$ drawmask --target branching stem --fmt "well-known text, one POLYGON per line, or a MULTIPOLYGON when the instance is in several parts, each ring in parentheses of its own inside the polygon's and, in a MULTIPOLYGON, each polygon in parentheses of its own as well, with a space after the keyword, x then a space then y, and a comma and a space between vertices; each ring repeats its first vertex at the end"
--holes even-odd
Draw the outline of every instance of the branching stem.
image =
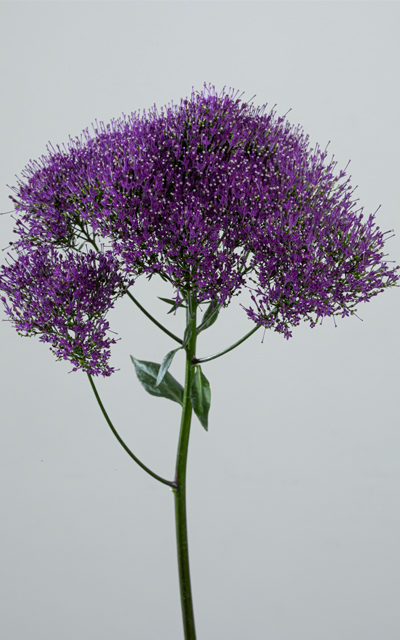
POLYGON ((136 299, 128 290, 127 295, 149 319, 165 333, 170 337, 180 344, 182 344, 182 339, 178 337, 167 329, 152 316, 136 299))
POLYGON ((101 400, 91 375, 87 374, 92 388, 95 395, 96 399, 105 418, 111 430, 116 438, 131 458, 142 468, 150 475, 160 482, 174 488, 176 487, 176 483, 172 481, 167 480, 161 477, 152 471, 134 455, 132 451, 128 447, 119 435, 113 425, 107 413, 101 400))
POLYGON ((192 364, 198 364, 210 361, 220 357, 225 354, 234 349, 246 340, 259 329, 261 325, 258 325, 251 330, 251 331, 238 341, 226 349, 213 355, 202 358, 193 358, 192 364))

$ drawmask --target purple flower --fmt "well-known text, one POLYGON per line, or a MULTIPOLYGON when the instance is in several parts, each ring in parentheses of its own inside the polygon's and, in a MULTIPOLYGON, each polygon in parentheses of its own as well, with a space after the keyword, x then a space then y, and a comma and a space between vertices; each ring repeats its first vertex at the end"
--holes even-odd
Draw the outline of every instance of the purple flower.
POLYGON ((118 274, 115 258, 100 253, 96 254, 92 251, 86 254, 57 253, 53 246, 20 252, 16 259, 1 268, 1 289, 7 294, 8 300, 2 297, 7 313, 19 334, 25 336, 39 335, 41 341, 49 343, 51 349, 58 359, 69 359, 74 366, 74 371, 81 368, 94 375, 110 375, 114 370, 107 364, 110 354, 110 345, 116 341, 105 336, 110 324, 104 319, 105 313, 113 306, 114 300, 125 292, 126 285, 118 274))
MULTIPOLYGON (((43 257, 54 275, 64 265, 76 280, 80 298, 88 304, 85 287, 90 287, 85 270, 96 258, 82 258, 80 252, 88 247, 106 250, 109 283, 97 287, 103 306, 92 327, 90 312, 80 318, 78 343, 91 342, 90 355, 77 356, 65 334, 63 343, 56 340, 57 356, 70 358, 76 367, 87 368, 101 352, 101 366, 105 367, 110 341, 100 347, 106 324, 104 316, 124 278, 131 283, 137 276, 158 274, 180 292, 191 291, 199 303, 212 299, 224 307, 244 288, 250 289, 252 304, 245 310, 252 321, 291 337, 291 328, 305 318, 313 327, 322 316, 354 314, 358 303, 367 300, 398 281, 397 268, 389 268, 383 252, 385 234, 375 225, 373 214, 364 220, 362 210, 357 210, 352 189, 344 171, 335 174, 336 164, 317 146, 313 150, 301 128, 291 126, 283 117, 246 103, 232 91, 217 92, 209 85, 201 92, 195 92, 180 104, 123 117, 108 124, 95 124, 93 136, 86 131, 66 147, 49 148, 49 155, 27 166, 13 196, 17 214, 17 262, 4 270, 2 287, 9 296, 7 278, 21 276, 22 265, 32 264, 32 255, 43 257), (58 257, 61 251, 67 256, 64 262, 58 257)), ((35 285, 36 272, 30 269, 31 277, 17 298, 20 322, 25 326, 30 286, 36 292, 38 303, 46 292, 35 285)), ((49 340, 59 321, 56 309, 46 305, 46 335, 49 340)))

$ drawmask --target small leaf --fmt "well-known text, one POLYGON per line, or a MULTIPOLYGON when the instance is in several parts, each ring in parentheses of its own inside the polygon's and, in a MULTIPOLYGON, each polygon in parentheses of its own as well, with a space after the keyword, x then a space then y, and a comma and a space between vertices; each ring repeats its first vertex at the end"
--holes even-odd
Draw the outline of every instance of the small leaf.
POLYGON ((176 303, 176 301, 172 299, 161 297, 159 297, 157 298, 171 305, 175 305, 176 303))
POLYGON ((186 348, 188 344, 192 334, 194 326, 194 318, 192 318, 189 322, 185 330, 183 338, 182 348, 186 348))
POLYGON ((202 322, 198 328, 198 332, 202 331, 207 329, 215 323, 218 318, 221 305, 216 302, 217 301, 212 301, 209 305, 204 314, 202 322))
POLYGON ((200 422, 205 430, 208 430, 208 416, 211 400, 211 391, 209 382, 202 372, 200 366, 197 366, 196 372, 191 385, 190 396, 193 409, 200 422))
POLYGON ((186 305, 183 304, 183 300, 181 300, 178 304, 175 299, 170 299, 161 297, 157 297, 161 300, 171 305, 171 309, 166 313, 169 314, 175 311, 176 311, 176 309, 181 307, 186 308, 186 305))
POLYGON ((167 315, 173 313, 179 308, 188 308, 181 302, 179 303, 170 309, 171 310, 167 312, 167 315))
POLYGON ((157 378, 155 385, 155 389, 156 388, 160 385, 164 378, 164 377, 170 366, 176 353, 182 348, 180 347, 176 349, 169 352, 164 358, 159 369, 159 370, 157 378))
POLYGON ((183 405, 183 395, 184 391, 182 385, 167 371, 162 381, 157 388, 155 385, 159 373, 160 365, 152 362, 136 360, 132 355, 131 359, 135 367, 136 374, 144 389, 150 394, 159 397, 163 397, 171 400, 183 405))

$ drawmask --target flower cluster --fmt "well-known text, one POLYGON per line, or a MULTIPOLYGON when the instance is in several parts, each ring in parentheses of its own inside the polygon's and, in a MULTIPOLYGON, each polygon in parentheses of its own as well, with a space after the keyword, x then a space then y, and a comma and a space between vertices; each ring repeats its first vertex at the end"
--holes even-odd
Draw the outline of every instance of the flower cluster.
POLYGON ((51 246, 24 252, 6 266, 1 266, 1 288, 8 296, 1 298, 5 305, 7 315, 11 318, 18 333, 25 336, 39 335, 42 342, 49 343, 52 351, 60 359, 69 359, 76 370, 81 367, 89 373, 107 376, 114 372, 108 364, 110 353, 110 345, 116 341, 105 336, 110 324, 104 317, 118 296, 123 294, 126 286, 119 275, 115 259, 111 256, 90 252, 86 254, 73 254, 69 252, 63 255, 51 246))
MULTIPOLYGON (((339 314, 344 316, 354 312, 357 305, 398 282, 397 269, 390 269, 383 255, 384 237, 371 214, 365 221, 352 196, 352 189, 344 171, 335 174, 336 164, 318 147, 312 149, 302 129, 290 125, 286 119, 242 101, 232 90, 218 94, 210 85, 201 92, 195 92, 180 104, 123 117, 108 124, 96 124, 93 135, 86 129, 80 138, 71 139, 67 147, 49 148, 49 155, 27 166, 13 196, 17 215, 17 263, 4 269, 0 286, 9 294, 5 283, 27 263, 32 264, 45 246, 47 259, 54 262, 52 286, 61 275, 57 254, 66 252, 70 270, 80 282, 79 268, 87 263, 77 256, 88 248, 107 247, 109 275, 96 290, 103 301, 102 313, 107 310, 113 283, 158 274, 173 285, 177 295, 190 290, 199 303, 212 299, 223 307, 246 286, 250 290, 252 303, 245 311, 253 321, 290 337, 292 328, 305 318, 313 327, 320 317, 339 314)), ((99 352, 105 320, 98 317, 94 326, 86 319, 85 339, 92 340, 92 359, 99 352)), ((36 275, 32 269, 32 281, 21 289, 19 316, 12 316, 18 327, 29 307, 23 307, 22 298, 29 300, 36 275)), ((68 342, 58 343, 57 354, 70 358, 76 366, 86 367, 86 361, 73 356, 68 342)), ((46 307, 48 333, 58 317, 56 308, 46 307)), ((85 273, 83 269, 80 291, 84 301, 85 273)), ((36 289, 37 303, 46 290, 36 289)))

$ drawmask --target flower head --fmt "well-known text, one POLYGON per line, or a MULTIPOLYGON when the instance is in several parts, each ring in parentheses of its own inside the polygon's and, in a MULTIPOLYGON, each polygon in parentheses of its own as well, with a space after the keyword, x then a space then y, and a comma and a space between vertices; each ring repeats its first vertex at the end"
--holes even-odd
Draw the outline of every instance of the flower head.
MULTIPOLYGON (((234 91, 217 92, 210 85, 179 104, 122 117, 106 125, 100 123, 64 148, 49 148, 49 155, 27 167, 15 190, 14 200, 17 212, 17 264, 4 268, 1 287, 10 295, 7 284, 22 265, 45 253, 48 264, 54 263, 52 286, 61 275, 60 251, 67 255, 62 264, 73 271, 76 282, 80 282, 79 269, 83 268, 79 299, 85 300, 87 260, 94 269, 95 259, 91 252, 84 259, 80 251, 105 246, 109 279, 99 284, 97 290, 104 305, 93 326, 80 316, 80 330, 96 344, 100 324, 105 332, 104 315, 123 280, 132 282, 137 276, 159 274, 180 292, 191 291, 199 303, 212 299, 224 307, 244 288, 250 289, 252 304, 245 310, 251 320, 290 337, 292 328, 305 318, 313 327, 322 316, 353 314, 358 303, 397 283, 397 268, 391 269, 383 257, 384 235, 375 224, 373 214, 364 220, 362 211, 356 209, 353 192, 343 170, 336 174, 336 164, 318 147, 311 149, 307 135, 274 112, 243 102, 234 91)), ((87 368, 89 360, 78 359, 67 338, 65 342, 54 342, 58 356, 70 358, 77 367, 87 368)), ((38 302, 46 291, 35 289, 36 271, 20 295, 29 299, 28 287, 37 290, 38 302)), ((47 337, 59 313, 47 306, 47 337)), ((104 367, 107 347, 92 348, 91 359, 101 352, 104 367)), ((19 297, 19 321, 24 323, 25 303, 19 297)))

